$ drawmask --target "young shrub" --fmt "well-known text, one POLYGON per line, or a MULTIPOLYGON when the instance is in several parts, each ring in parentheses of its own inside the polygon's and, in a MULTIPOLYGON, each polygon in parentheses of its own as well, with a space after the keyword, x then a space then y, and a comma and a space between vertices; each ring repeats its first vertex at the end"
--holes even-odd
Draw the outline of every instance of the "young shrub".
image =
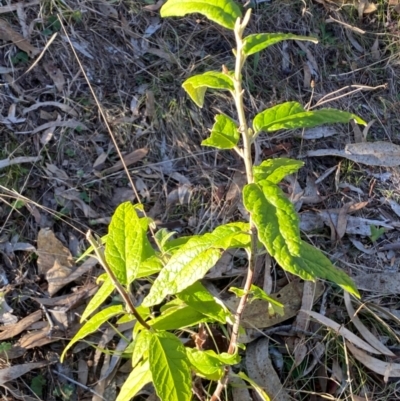
POLYGON ((324 279, 331 281, 358 297, 358 292, 352 280, 343 272, 334 267, 322 252, 301 239, 297 214, 292 204, 278 185, 286 175, 295 173, 304 164, 300 161, 283 158, 266 160, 257 166, 252 165, 251 148, 258 135, 284 129, 307 128, 329 123, 344 123, 354 119, 357 123, 365 125, 364 121, 353 114, 333 109, 307 111, 298 102, 287 102, 259 112, 249 124, 243 106, 242 70, 248 57, 274 44, 290 39, 317 42, 315 38, 289 34, 267 33, 243 35, 252 13, 249 8, 243 16, 241 9, 233 0, 168 0, 161 9, 162 17, 183 16, 189 13, 199 13, 218 24, 234 32, 236 41, 235 58, 235 71, 229 71, 223 66, 221 71, 211 71, 190 77, 183 83, 183 87, 194 102, 202 108, 207 89, 229 91, 236 106, 237 116, 217 114, 209 138, 203 141, 203 145, 226 150, 233 149, 244 159, 247 183, 243 190, 244 205, 250 215, 249 221, 225 224, 206 234, 171 240, 171 233, 161 230, 154 234, 158 249, 153 248, 147 238, 149 219, 138 215, 138 207, 128 203, 120 205, 113 216, 105 242, 105 251, 101 241, 95 240, 89 232, 88 239, 97 257, 107 274, 101 287, 89 304, 81 320, 86 319, 102 305, 115 288, 126 304, 104 307, 86 322, 64 350, 62 360, 70 347, 111 319, 119 317, 120 321, 136 319, 132 342, 129 346, 133 370, 124 384, 117 401, 128 401, 146 384, 152 382, 161 401, 187 401, 192 399, 192 382, 193 374, 218 383, 210 400, 217 400, 227 380, 228 367, 240 361, 237 341, 242 313, 249 296, 268 300, 274 313, 281 313, 284 307, 252 284, 255 264, 261 243, 283 269, 306 280, 324 279), (243 247, 248 255, 247 279, 243 289, 231 288, 241 298, 236 314, 232 315, 222 302, 209 293, 200 281, 218 261, 224 250, 243 247), (225 354, 185 347, 174 332, 201 323, 232 324, 232 332, 228 350, 225 354), (154 275, 158 274, 141 306, 134 306, 128 291, 134 280, 154 275), (160 312, 155 319, 151 314, 154 307, 160 312), (238 145, 241 138, 243 146, 238 145))

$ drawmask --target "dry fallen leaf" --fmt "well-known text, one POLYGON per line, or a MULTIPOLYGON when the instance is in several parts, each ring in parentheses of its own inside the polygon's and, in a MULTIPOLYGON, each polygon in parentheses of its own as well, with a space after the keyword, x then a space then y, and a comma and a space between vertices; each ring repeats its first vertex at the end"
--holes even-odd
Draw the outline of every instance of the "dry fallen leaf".
POLYGON ((371 166, 395 167, 400 165, 400 146, 388 142, 378 141, 376 142, 367 142, 350 144, 346 145, 345 150, 327 149, 323 149, 307 152, 307 156, 311 157, 330 156, 339 156, 353 161, 359 163, 371 166))
POLYGON ((262 338, 255 342, 252 343, 247 346, 245 362, 248 376, 264 389, 264 390, 271 398, 271 400, 278 401, 290 401, 291 399, 284 388, 271 362, 269 355, 269 342, 267 338, 262 338))
POLYGON ((61 265, 57 259, 56 259, 52 268, 47 271, 46 275, 46 279, 48 283, 48 291, 50 296, 54 295, 59 290, 64 287, 64 283, 66 278, 71 274, 71 268, 61 265))
POLYGON ((351 344, 351 343, 346 341, 346 345, 354 357, 365 366, 372 371, 385 377, 385 383, 389 377, 400 377, 400 364, 389 362, 385 362, 373 357, 369 355, 364 351, 351 344))
MULTIPOLYGON (((24 115, 39 108, 51 106, 49 107, 56 107, 62 111, 67 113, 73 117, 78 117, 78 115, 77 111, 70 106, 66 104, 55 101, 47 101, 43 102, 38 102, 28 108, 23 109, 22 114, 24 115)), ((49 119, 53 119, 51 116, 49 119)))
POLYGON ((371 48, 371 55, 373 59, 377 61, 381 59, 381 54, 379 50, 379 41, 377 37, 372 47, 371 48))
POLYGON ((0 323, 4 324, 5 326, 9 325, 13 325, 17 323, 18 321, 18 317, 12 314, 13 310, 7 303, 5 299, 5 293, 1 291, 0 296, 0 323))
MULTIPOLYGON (((124 162, 127 167, 141 160, 146 156, 148 152, 148 148, 142 148, 134 151, 124 156, 123 157, 124 162)), ((102 171, 103 176, 104 175, 111 174, 120 170, 123 169, 124 166, 121 160, 117 162, 113 166, 102 171)))
POLYGON ((19 377, 31 371, 31 370, 40 368, 48 365, 50 363, 47 361, 40 362, 30 363, 26 363, 19 365, 15 365, 11 367, 0 369, 0 386, 19 377))
POLYGON ((351 298, 348 292, 344 291, 344 298, 347 311, 352 322, 355 326, 361 335, 367 342, 381 353, 381 354, 386 355, 391 357, 395 357, 396 355, 386 347, 373 335, 361 321, 356 314, 351 302, 351 298))
POLYGON ((38 321, 42 318, 42 312, 39 310, 35 312, 20 320, 18 323, 3 327, 4 329, 0 334, 0 341, 3 341, 7 339, 12 338, 20 334, 34 323, 38 321))
POLYGON ((42 51, 36 48, 30 44, 28 40, 24 38, 21 34, 13 30, 13 28, 4 20, 0 18, 0 39, 1 39, 7 42, 13 42, 18 48, 27 53, 30 57, 34 57, 42 51))
POLYGON ((43 63, 43 67, 54 83, 56 87, 58 92, 62 92, 65 84, 65 79, 61 70, 54 65, 53 63, 49 62, 48 62, 43 63))
POLYGON ((53 231, 45 228, 40 230, 38 235, 37 246, 37 250, 38 258, 37 262, 39 274, 47 274, 48 271, 53 268, 53 267, 57 259, 59 264, 65 267, 71 269, 74 263, 72 255, 68 249, 56 237, 53 231))
POLYGON ((380 354, 380 352, 378 351, 363 340, 358 337, 348 329, 325 316, 316 312, 312 311, 303 311, 308 314, 315 319, 320 323, 334 330, 338 334, 342 336, 347 340, 351 342, 361 348, 373 354, 380 354))
POLYGON ((34 157, 30 157, 20 156, 22 157, 9 158, 1 160, 0 161, 0 169, 7 167, 11 165, 26 163, 34 163, 39 161, 43 158, 40 156, 34 157))
MULTIPOLYGON (((242 318, 242 325, 246 328, 264 328, 276 325, 292 317, 296 316, 301 307, 303 293, 304 283, 296 281, 293 281, 282 289, 277 293, 270 296, 284 305, 284 315, 275 314, 274 316, 269 316, 269 302, 262 300, 255 300, 248 304, 245 309, 242 318)), ((235 296, 233 296, 224 301, 231 310, 236 310, 240 299, 235 296)), ((324 285, 319 280, 316 284, 314 299, 315 303, 322 294, 324 290, 324 285)))
POLYGON ((400 273, 394 273, 383 272, 379 273, 362 274, 352 278, 360 290, 375 292, 381 295, 398 294, 400 286, 400 273))

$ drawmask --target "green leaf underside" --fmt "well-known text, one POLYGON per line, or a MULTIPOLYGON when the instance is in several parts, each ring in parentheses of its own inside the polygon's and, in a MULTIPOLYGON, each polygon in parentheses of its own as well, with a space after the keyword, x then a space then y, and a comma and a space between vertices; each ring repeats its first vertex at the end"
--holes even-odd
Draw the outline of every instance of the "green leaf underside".
POLYGON ((359 297, 359 295, 354 283, 345 273, 334 267, 328 258, 324 256, 322 252, 301 240, 300 236, 298 219, 293 206, 283 193, 279 187, 264 180, 257 184, 251 184, 244 187, 244 205, 250 213, 259 233, 259 239, 266 247, 271 256, 275 258, 282 268, 306 280, 313 280, 318 277, 334 282, 347 291, 359 297))
POLYGON ((80 321, 81 323, 85 320, 99 307, 103 304, 107 298, 111 295, 114 290, 114 285, 108 275, 106 279, 100 288, 91 299, 81 317, 80 321))
POLYGON ((318 39, 313 37, 300 36, 292 34, 272 33, 260 33, 258 34, 252 34, 244 38, 244 42, 243 51, 246 56, 248 56, 261 51, 270 46, 285 40, 291 40, 310 41, 314 43, 318 43, 318 39))
POLYGON ((148 330, 143 330, 137 334, 135 339, 134 342, 134 346, 131 358, 132 366, 132 368, 136 368, 135 367, 139 362, 142 358, 146 359, 146 354, 149 348, 149 345, 152 333, 148 330))
POLYGON ((193 76, 187 79, 182 85, 182 86, 194 102, 200 107, 202 107, 204 103, 204 99, 207 88, 213 89, 228 90, 234 90, 234 87, 232 79, 229 75, 214 71, 210 71, 205 73, 198 75, 193 76))
POLYGON ((165 401, 169 400, 178 401, 188 401, 192 399, 191 381, 191 374, 189 362, 184 347, 178 338, 172 334, 167 332, 161 332, 152 334, 149 346, 149 357, 150 369, 152 374, 153 382, 157 394, 161 400, 165 401))
POLYGON ((255 182, 259 182, 265 179, 272 183, 277 184, 282 181, 283 178, 288 175, 296 172, 305 164, 302 161, 285 158, 278 158, 274 159, 270 159, 263 161, 260 165, 253 167, 254 176, 255 182))
POLYGON ((155 281, 148 295, 143 302, 143 306, 152 306, 158 304, 168 295, 173 295, 183 290, 204 277, 208 270, 212 268, 220 258, 222 249, 245 247, 249 245, 250 235, 246 232, 248 229, 248 223, 233 223, 217 227, 213 233, 209 233, 189 239, 178 251, 174 253, 155 281))
POLYGON ((125 202, 118 207, 115 212, 110 223, 108 236, 105 251, 106 260, 117 279, 123 285, 129 285, 136 277, 142 258, 142 253, 144 241, 143 236, 145 235, 136 211, 133 205, 129 202, 125 202))
POLYGON ((262 387, 258 385, 255 381, 251 379, 243 372, 239 372, 237 376, 249 383, 257 393, 259 397, 260 397, 262 401, 270 401, 270 399, 266 392, 264 391, 262 387))
POLYGON ((229 29, 233 29, 237 18, 242 16, 241 11, 235 2, 231 0, 170 0, 165 4, 164 4, 160 11, 161 17, 166 17, 175 16, 179 17, 184 16, 190 13, 199 13, 218 24, 229 29))
POLYGON ((231 316, 230 312, 224 307, 223 303, 218 301, 200 282, 196 282, 181 292, 177 294, 178 298, 185 302, 186 304, 202 314, 207 316, 215 321, 218 321, 222 323, 226 323, 227 319, 231 316))
POLYGON ((217 114, 215 117, 215 123, 212 128, 210 137, 202 141, 202 146, 211 146, 220 149, 230 149, 234 148, 237 144, 239 140, 240 136, 237 125, 232 119, 225 115, 221 114, 217 114))
POLYGON ((134 368, 129 375, 122 386, 119 394, 116 401, 130 401, 144 386, 152 381, 152 377, 150 369, 149 362, 145 361, 134 368))
POLYGON ((172 307, 168 309, 163 314, 152 320, 148 322, 151 326, 153 328, 157 330, 172 330, 182 328, 189 327, 205 322, 209 322, 212 320, 200 312, 191 307, 186 305, 183 305, 179 307, 172 307))
POLYGON ((116 305, 107 308, 101 311, 92 317, 89 321, 85 323, 72 339, 66 347, 63 352, 61 356, 61 363, 63 360, 67 350, 72 347, 73 344, 82 339, 88 335, 98 330, 101 325, 109 320, 114 317, 125 312, 122 305, 116 305))
POLYGON ((303 107, 297 102, 287 102, 267 109, 256 115, 253 121, 253 126, 255 133, 262 131, 271 132, 283 129, 310 128, 324 124, 341 123, 346 123, 353 119, 359 124, 366 125, 366 122, 359 117, 353 114, 335 109, 324 109, 313 111, 305 111, 303 107))

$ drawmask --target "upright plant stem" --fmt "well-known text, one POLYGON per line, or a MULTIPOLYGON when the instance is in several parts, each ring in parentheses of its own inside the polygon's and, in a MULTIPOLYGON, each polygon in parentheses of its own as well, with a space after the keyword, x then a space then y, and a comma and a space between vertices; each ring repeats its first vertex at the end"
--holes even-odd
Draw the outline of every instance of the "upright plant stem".
MULTIPOLYGON (((252 138, 252 134, 248 127, 244 109, 243 98, 244 91, 242 87, 242 69, 245 61, 245 57, 242 51, 243 45, 242 36, 250 16, 249 10, 242 23, 238 20, 235 27, 235 36, 237 45, 236 52, 236 59, 234 77, 234 91, 233 95, 238 115, 239 127, 243 142, 243 150, 242 154, 245 164, 247 183, 249 184, 254 182, 253 169, 253 164, 251 152, 252 138)), ((250 216, 250 221, 251 247, 248 253, 248 264, 247 275, 244 287, 244 294, 241 298, 235 314, 235 320, 232 330, 228 353, 232 354, 236 351, 240 325, 241 317, 247 302, 248 296, 253 280, 257 254, 257 231, 255 225, 250 216)), ((220 394, 227 383, 229 370, 226 369, 224 378, 218 384, 210 401, 215 401, 220 400, 220 394)))

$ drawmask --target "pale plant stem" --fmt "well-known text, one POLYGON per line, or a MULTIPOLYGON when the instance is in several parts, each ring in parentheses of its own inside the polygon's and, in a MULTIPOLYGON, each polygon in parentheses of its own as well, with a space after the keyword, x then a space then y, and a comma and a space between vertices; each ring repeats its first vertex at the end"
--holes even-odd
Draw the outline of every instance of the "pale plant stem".
MULTIPOLYGON (((238 22, 235 27, 235 36, 237 44, 235 69, 234 78, 234 88, 233 95, 238 115, 239 125, 239 130, 242 136, 243 146, 242 156, 245 164, 247 183, 250 184, 254 182, 253 169, 253 164, 251 152, 252 138, 252 133, 249 129, 247 123, 244 109, 243 98, 244 91, 242 87, 242 70, 245 60, 242 50, 243 44, 242 35, 250 15, 246 15, 242 24, 238 22)), ((231 354, 236 353, 241 317, 247 303, 248 296, 253 280, 255 266, 257 254, 257 231, 254 223, 250 217, 249 221, 251 238, 251 247, 248 253, 248 264, 247 275, 244 287, 244 294, 241 298, 235 314, 235 321, 233 325, 228 352, 231 354)), ((224 377, 219 381, 210 401, 215 401, 220 400, 220 395, 228 381, 229 368, 226 367, 224 377)))

